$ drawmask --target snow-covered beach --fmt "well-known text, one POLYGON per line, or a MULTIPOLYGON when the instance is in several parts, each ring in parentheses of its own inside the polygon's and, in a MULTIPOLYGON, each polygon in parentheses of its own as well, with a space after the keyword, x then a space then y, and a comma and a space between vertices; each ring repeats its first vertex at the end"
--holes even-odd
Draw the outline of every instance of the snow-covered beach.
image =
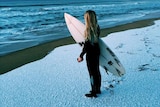
POLYGON ((42 59, 25 65, 0 76, 0 107, 160 107, 160 100, 159 102, 160 95, 159 91, 160 81, 160 51, 159 53, 160 47, 160 36, 159 32, 160 26, 160 20, 156 20, 154 25, 142 28, 128 30, 111 34, 103 38, 105 42, 115 53, 119 58, 126 70, 126 73, 124 77, 120 78, 115 77, 111 75, 107 75, 101 67, 102 81, 102 94, 95 98, 91 99, 84 96, 90 89, 89 77, 88 74, 85 61, 81 63, 77 63, 76 59, 81 51, 81 48, 76 44, 68 45, 56 48, 52 52, 42 59), (115 88, 107 88, 111 83, 115 88))

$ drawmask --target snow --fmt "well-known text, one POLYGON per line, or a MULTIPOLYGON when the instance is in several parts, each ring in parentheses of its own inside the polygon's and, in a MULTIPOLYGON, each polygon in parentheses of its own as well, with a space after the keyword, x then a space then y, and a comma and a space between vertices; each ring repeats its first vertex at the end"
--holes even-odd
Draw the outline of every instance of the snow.
POLYGON ((126 73, 124 77, 119 78, 112 75, 111 74, 107 75, 104 70, 100 68, 102 76, 102 94, 98 95, 98 98, 87 98, 83 95, 89 92, 90 88, 89 77, 88 72, 86 66, 86 62, 78 63, 76 59, 81 51, 81 48, 76 44, 64 46, 59 47, 54 50, 44 58, 42 59, 25 65, 0 76, 0 107, 143 107, 160 107, 160 94, 159 90, 160 82, 160 44, 160 36, 159 32, 160 28, 160 20, 159 20, 154 22, 157 24, 148 27, 129 30, 110 34, 108 37, 104 37, 103 39, 119 58, 126 70, 126 73), (115 88, 108 88, 111 83, 115 88))

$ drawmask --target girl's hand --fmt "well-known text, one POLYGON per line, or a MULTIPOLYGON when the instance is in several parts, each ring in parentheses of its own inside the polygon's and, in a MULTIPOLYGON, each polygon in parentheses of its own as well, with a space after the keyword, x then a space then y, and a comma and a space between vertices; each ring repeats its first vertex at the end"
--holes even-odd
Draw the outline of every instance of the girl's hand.
POLYGON ((78 62, 82 62, 83 60, 84 59, 80 57, 78 58, 77 59, 78 62))

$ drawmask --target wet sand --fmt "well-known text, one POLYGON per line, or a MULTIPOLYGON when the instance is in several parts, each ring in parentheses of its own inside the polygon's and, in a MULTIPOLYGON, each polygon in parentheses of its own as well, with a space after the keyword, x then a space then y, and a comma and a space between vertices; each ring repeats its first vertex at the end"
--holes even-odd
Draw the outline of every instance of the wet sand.
MULTIPOLYGON (((75 42, 72 37, 68 37, 66 38, 65 38, 53 41, 36 46, 29 48, 25 49, 15 52, 2 56, 0 56, 0 74, 3 74, 8 72, 14 69, 26 64, 40 59, 44 57, 55 48, 61 46, 69 44, 71 44, 75 43, 75 42)), ((118 32, 130 29, 140 28, 143 27, 153 25, 155 20, 156 20, 160 19, 160 18, 153 18, 155 19, 150 19, 139 21, 134 22, 126 24, 113 27, 109 28, 101 29, 101 37, 107 36, 109 34, 114 32, 118 32)))

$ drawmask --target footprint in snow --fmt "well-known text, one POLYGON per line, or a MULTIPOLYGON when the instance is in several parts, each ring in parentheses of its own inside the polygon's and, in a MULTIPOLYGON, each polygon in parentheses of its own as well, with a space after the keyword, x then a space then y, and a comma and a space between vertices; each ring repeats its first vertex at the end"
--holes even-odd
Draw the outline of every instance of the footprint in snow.
POLYGON ((125 45, 122 43, 118 45, 115 49, 119 49, 123 47, 125 45))
POLYGON ((145 65, 141 65, 138 67, 138 71, 144 71, 150 69, 146 66, 149 66, 149 64, 143 64, 145 65))
POLYGON ((118 77, 117 79, 117 77, 109 81, 107 80, 108 81, 103 81, 106 83, 104 87, 105 90, 110 91, 108 92, 112 95, 114 95, 114 88, 118 85, 122 84, 123 80, 124 82, 125 76, 121 77, 118 77))

